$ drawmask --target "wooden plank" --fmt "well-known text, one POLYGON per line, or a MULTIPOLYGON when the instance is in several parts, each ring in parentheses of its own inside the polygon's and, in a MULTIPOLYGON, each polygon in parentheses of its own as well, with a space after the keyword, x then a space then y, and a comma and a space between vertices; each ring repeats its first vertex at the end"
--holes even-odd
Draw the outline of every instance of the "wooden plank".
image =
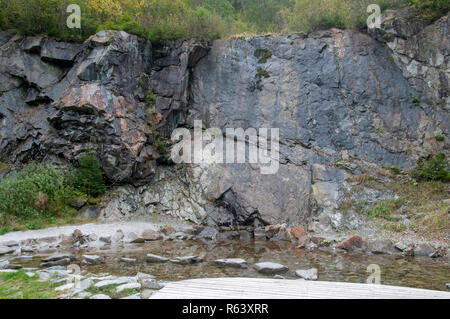
POLYGON ((450 299, 450 292, 439 291, 393 286, 335 282, 273 279, 251 278, 207 278, 203 279, 195 279, 169 283, 169 284, 159 291, 152 295, 151 299, 313 299, 317 298, 326 299, 436 299, 450 299))

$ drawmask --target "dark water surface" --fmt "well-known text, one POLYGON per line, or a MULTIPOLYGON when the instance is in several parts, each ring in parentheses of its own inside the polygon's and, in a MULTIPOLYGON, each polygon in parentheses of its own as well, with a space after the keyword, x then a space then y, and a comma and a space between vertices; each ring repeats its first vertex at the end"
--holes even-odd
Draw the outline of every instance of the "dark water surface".
MULTIPOLYGON (((288 272, 282 275, 288 279, 296 279, 295 270, 302 269, 317 268, 319 272, 319 280, 358 283, 365 283, 369 275, 366 268, 371 264, 378 264, 381 270, 381 284, 440 290, 447 290, 445 284, 450 282, 450 265, 447 259, 416 258, 399 256, 379 255, 367 255, 317 250, 311 251, 300 249, 288 242, 246 242, 242 241, 222 242, 211 244, 199 241, 167 241, 136 244, 97 250, 83 250, 72 251, 80 261, 82 253, 95 254, 105 257, 105 264, 80 268, 93 273, 109 273, 115 275, 127 275, 134 276, 138 271, 154 275, 159 279, 173 281, 196 278, 219 277, 273 277, 259 274, 252 267, 254 263, 266 261, 281 263, 289 268, 288 272), (155 254, 170 258, 181 256, 196 255, 204 256, 204 261, 200 263, 191 265, 180 265, 169 262, 165 263, 146 263, 145 258, 148 253, 155 254), (244 258, 250 266, 246 269, 225 268, 215 265, 214 261, 221 258, 244 258), (120 261, 120 257, 137 258, 137 263, 133 265, 128 265, 120 261)), ((31 261, 16 260, 26 267, 37 266, 42 258, 36 257, 31 261)))

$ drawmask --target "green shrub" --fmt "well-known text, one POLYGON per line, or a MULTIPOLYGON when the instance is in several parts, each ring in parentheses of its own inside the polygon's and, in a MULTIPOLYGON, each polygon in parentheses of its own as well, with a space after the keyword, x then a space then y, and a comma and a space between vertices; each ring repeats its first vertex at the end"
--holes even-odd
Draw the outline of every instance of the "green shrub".
MULTIPOLYGON (((72 40, 84 40, 97 31, 107 29, 123 30, 154 41, 183 38, 200 38, 209 40, 245 32, 249 33, 262 32, 293 32, 302 31, 306 32, 333 27, 346 28, 365 28, 368 15, 366 8, 373 0, 211 0, 37 0, 0 0, 0 29, 15 29, 26 35, 47 34, 57 37, 72 40), (81 8, 81 29, 68 29, 66 25, 67 14, 66 9, 69 4, 79 4, 81 8)), ((435 18, 445 14, 448 9, 448 0, 376 0, 382 10, 399 7, 411 3, 415 4, 419 13, 435 18)))
POLYGON ((154 142, 154 145, 159 155, 164 156, 166 153, 167 155, 167 149, 165 141, 158 139, 157 138, 154 142))
POLYGON ((79 159, 79 167, 74 173, 74 180, 76 188, 86 194, 90 196, 98 196, 104 193, 106 189, 104 178, 104 173, 100 166, 97 157, 91 153, 84 156, 79 159))
POLYGON ((446 0, 411 0, 411 4, 414 5, 418 13, 422 16, 432 21, 433 21, 447 14, 450 9, 450 1, 446 0))
MULTIPOLYGON (((55 216, 65 212, 67 202, 78 194, 70 184, 70 178, 62 169, 56 168, 48 164, 29 164, 20 171, 13 171, 0 181, 0 212, 4 219, 6 215, 13 216, 21 220, 26 220, 34 218, 43 217, 55 216)), ((2 226, 7 222, 1 222, 2 226)))
POLYGON ((313 1, 309 0, 296 0, 294 8, 284 12, 285 17, 288 21, 289 29, 304 32, 326 29, 333 27, 342 28, 366 28, 369 15, 366 11, 369 4, 376 3, 380 5, 381 10, 400 7, 408 3, 408 0, 381 0, 375 2, 371 0, 317 0, 313 1))
POLYGON ((437 135, 436 137, 435 135, 435 139, 440 142, 441 142, 445 141, 445 137, 441 135, 437 135))
POLYGON ((412 98, 411 102, 417 105, 421 104, 420 103, 420 100, 418 98, 414 97, 415 98, 412 98))
POLYGON ((155 104, 155 96, 153 92, 152 88, 149 88, 149 89, 146 96, 146 101, 147 105, 152 106, 155 104))
POLYGON ((390 167, 390 170, 393 175, 397 175, 401 173, 401 169, 397 166, 394 165, 390 167))
POLYGON ((266 70, 259 67, 258 66, 257 73, 257 78, 269 78, 270 76, 269 72, 266 70))
POLYGON ((415 180, 430 181, 442 181, 446 182, 450 181, 450 173, 448 170, 449 164, 444 153, 440 153, 432 157, 426 161, 422 159, 419 160, 415 169, 414 168, 411 174, 415 180))
POLYGON ((391 199, 389 200, 384 200, 377 202, 374 206, 370 208, 365 211, 365 214, 371 217, 384 219, 390 221, 394 220, 394 219, 391 215, 396 209, 400 208, 403 203, 403 199, 391 199))
POLYGON ((259 59, 258 63, 262 63, 260 64, 266 63, 268 59, 272 57, 272 52, 268 49, 257 49, 256 51, 255 49, 254 55, 256 58, 260 58, 259 59))

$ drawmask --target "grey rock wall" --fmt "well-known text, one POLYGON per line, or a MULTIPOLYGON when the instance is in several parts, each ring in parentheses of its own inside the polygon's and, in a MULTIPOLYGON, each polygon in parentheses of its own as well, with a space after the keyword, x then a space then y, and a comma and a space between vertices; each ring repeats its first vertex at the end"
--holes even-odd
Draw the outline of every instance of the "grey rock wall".
POLYGON ((414 166, 418 158, 449 150, 448 138, 437 142, 436 135, 449 136, 448 63, 448 15, 429 26, 418 20, 410 20, 408 10, 384 14, 382 28, 370 34, 334 29, 309 34, 275 35, 261 37, 220 40, 210 43, 194 40, 176 41, 154 44, 121 31, 101 31, 82 44, 61 42, 44 37, 25 38, 7 33, 0 33, 0 161, 12 163, 49 160, 62 163, 72 162, 91 149, 97 153, 110 183, 131 184, 120 188, 119 194, 100 207, 99 215, 104 219, 121 219, 158 213, 172 215, 195 222, 226 226, 237 224, 257 227, 268 224, 308 224, 311 230, 323 231, 359 227, 363 221, 353 212, 344 213, 339 206, 345 200, 377 200, 394 196, 390 192, 362 187, 355 193, 350 177, 356 174, 369 174, 382 181, 386 171, 381 165, 395 165, 407 170, 414 166), (280 165, 276 174, 262 175, 257 164, 193 164, 171 165, 166 156, 155 151, 155 129, 164 140, 178 127, 193 128, 194 120, 202 120, 205 128, 217 127, 224 132, 226 128, 280 128, 280 165), (149 112, 153 107, 157 121, 155 128, 149 121, 149 112), (156 100, 153 106, 148 104, 147 97, 150 87, 156 100))

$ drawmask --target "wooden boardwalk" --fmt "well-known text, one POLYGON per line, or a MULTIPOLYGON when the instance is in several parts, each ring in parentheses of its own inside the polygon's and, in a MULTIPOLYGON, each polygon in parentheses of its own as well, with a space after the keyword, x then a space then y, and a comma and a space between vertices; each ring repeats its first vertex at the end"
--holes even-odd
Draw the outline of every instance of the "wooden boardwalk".
POLYGON ((161 290, 154 294, 150 299, 314 299, 318 298, 323 299, 436 299, 450 299, 450 292, 419 289, 393 286, 319 281, 310 281, 278 279, 244 278, 211 278, 209 279, 197 279, 174 282, 170 283, 161 290))

